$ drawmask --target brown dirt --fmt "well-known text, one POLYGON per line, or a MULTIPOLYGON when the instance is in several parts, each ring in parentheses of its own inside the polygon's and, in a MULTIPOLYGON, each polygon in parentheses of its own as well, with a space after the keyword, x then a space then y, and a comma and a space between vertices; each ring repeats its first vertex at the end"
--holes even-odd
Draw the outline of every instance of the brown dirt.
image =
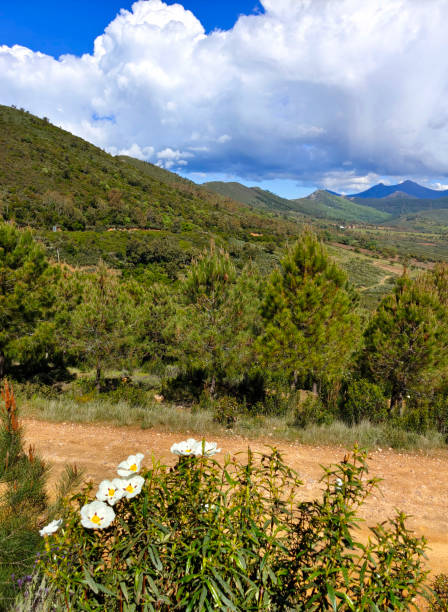
MULTIPOLYGON (((377 449, 369 457, 370 475, 383 478, 380 489, 366 504, 361 513, 369 526, 393 515, 395 507, 409 514, 408 525, 420 535, 426 535, 431 549, 428 554, 429 566, 434 573, 448 572, 448 451, 442 450, 429 453, 400 453, 387 449, 377 449)), ((107 476, 113 475, 116 465, 131 453, 143 452, 148 460, 151 455, 173 465, 176 460, 169 450, 173 443, 196 435, 193 431, 185 433, 167 433, 156 429, 144 430, 138 428, 91 424, 51 423, 24 418, 25 437, 52 466, 50 482, 50 493, 66 463, 75 463, 85 470, 85 477, 97 482, 107 476)), ((315 497, 319 491, 320 464, 326 465, 337 462, 343 458, 346 450, 341 447, 314 447, 274 440, 268 437, 264 440, 251 440, 238 436, 229 435, 219 437, 213 436, 209 439, 218 442, 223 454, 245 451, 249 445, 253 451, 266 451, 266 445, 275 445, 282 452, 287 463, 299 472, 304 482, 304 497, 315 497)))

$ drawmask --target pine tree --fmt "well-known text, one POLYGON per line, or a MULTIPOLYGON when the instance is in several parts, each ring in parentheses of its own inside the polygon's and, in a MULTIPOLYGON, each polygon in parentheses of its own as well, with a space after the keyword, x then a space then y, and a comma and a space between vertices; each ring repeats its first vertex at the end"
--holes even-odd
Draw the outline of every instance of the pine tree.
POLYGON ((55 291, 59 271, 49 265, 42 247, 34 241, 30 231, 19 231, 10 224, 0 224, 0 378, 6 373, 12 362, 16 361, 29 370, 46 367, 53 354, 58 352, 53 336, 52 319, 56 308, 55 291))
POLYGON ((82 301, 72 314, 70 325, 70 331, 67 341, 74 352, 81 356, 85 363, 95 369, 97 387, 99 389, 104 370, 108 366, 115 366, 123 364, 128 360, 134 345, 132 337, 136 325, 134 304, 130 294, 126 290, 126 285, 119 282, 117 274, 109 270, 104 263, 100 261, 95 274, 91 275, 84 281, 82 301))
POLYGON ((448 313, 446 305, 442 304, 436 290, 428 281, 428 277, 422 277, 415 282, 404 275, 396 285, 394 292, 383 299, 365 332, 365 347, 362 357, 363 366, 373 380, 384 387, 391 397, 390 412, 396 407, 401 408, 404 399, 410 392, 424 389, 440 376, 448 362, 448 313))
POLYGON ((266 367, 283 374, 294 381, 294 385, 309 383, 315 391, 323 381, 332 381, 342 376, 358 343, 359 335, 359 318, 356 312, 356 296, 347 283, 346 275, 328 256, 324 247, 312 231, 306 229, 293 247, 289 249, 278 268, 272 273, 267 286, 262 306, 262 315, 265 325, 264 333, 259 337, 257 344, 260 355, 266 367))
POLYGON ((182 302, 179 306, 167 331, 176 348, 176 355, 185 368, 202 368, 205 372, 207 389, 211 396, 215 395, 217 383, 233 377, 242 377, 249 367, 254 357, 253 344, 259 319, 258 312, 258 281, 255 270, 249 265, 239 275, 228 254, 215 248, 213 244, 210 249, 192 264, 189 271, 180 288, 182 302))

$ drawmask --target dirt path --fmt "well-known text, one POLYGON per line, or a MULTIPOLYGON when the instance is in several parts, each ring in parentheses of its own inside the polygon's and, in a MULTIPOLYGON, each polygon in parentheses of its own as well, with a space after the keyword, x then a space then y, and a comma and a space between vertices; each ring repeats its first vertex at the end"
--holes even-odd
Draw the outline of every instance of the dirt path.
MULTIPOLYGON (((384 448, 371 453, 369 464, 371 469, 370 474, 384 479, 379 492, 368 501, 362 513, 369 525, 393 515, 395 507, 412 516, 407 523, 420 535, 424 534, 430 543, 429 565, 434 573, 448 571, 448 451, 438 451, 430 454, 418 453, 398 453, 384 448)), ((180 434, 134 428, 92 424, 50 423, 25 418, 24 423, 26 438, 53 467, 50 480, 51 488, 67 463, 75 463, 85 470, 85 476, 96 481, 114 475, 115 466, 132 452, 143 452, 149 458, 151 453, 169 464, 174 464, 175 460, 169 449, 173 443, 194 435, 194 431, 180 434)), ((341 447, 313 447, 281 441, 276 444, 288 463, 299 472, 304 482, 304 497, 314 497, 319 491, 320 464, 327 465, 341 460, 346 450, 341 447)), ((229 435, 210 439, 218 442, 223 454, 245 451, 248 445, 255 451, 266 451, 266 445, 273 445, 273 439, 259 440, 249 440, 242 437, 229 435)))

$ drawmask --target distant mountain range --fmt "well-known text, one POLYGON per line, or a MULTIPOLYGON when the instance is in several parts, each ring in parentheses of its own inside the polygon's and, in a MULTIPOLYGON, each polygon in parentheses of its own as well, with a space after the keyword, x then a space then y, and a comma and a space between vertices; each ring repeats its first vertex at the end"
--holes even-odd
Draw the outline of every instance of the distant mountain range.
MULTIPOLYGON (((435 190, 424 187, 410 180, 394 185, 386 185, 380 183, 360 193, 344 196, 329 190, 318 190, 306 197, 290 200, 256 187, 247 187, 236 182, 217 182, 205 183, 202 187, 214 192, 258 209, 282 212, 298 213, 309 217, 329 219, 343 223, 360 223, 379 224, 386 223, 401 216, 439 209, 448 209, 448 190, 442 191, 435 190), (433 200, 437 200, 437 206, 433 200)), ((431 214, 431 219, 437 218, 437 214, 431 214)))
POLYGON ((248 187, 236 182, 211 182, 202 184, 205 189, 250 206, 256 209, 298 214, 314 218, 323 218, 346 223, 356 223, 360 222, 378 224, 392 218, 389 213, 371 207, 325 190, 319 190, 304 198, 294 199, 287 199, 257 187, 248 187))
POLYGON ((448 196, 448 190, 435 190, 424 187, 410 180, 407 180, 403 182, 395 185, 385 185, 384 183, 380 183, 362 192, 345 196, 349 198, 374 199, 381 199, 387 197, 411 197, 421 199, 438 199, 448 196))

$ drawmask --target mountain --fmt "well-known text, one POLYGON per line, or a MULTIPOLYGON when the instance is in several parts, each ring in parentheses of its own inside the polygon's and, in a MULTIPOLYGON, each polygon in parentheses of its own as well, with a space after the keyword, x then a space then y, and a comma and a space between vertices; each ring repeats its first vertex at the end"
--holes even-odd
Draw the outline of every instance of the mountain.
POLYGON ((29 226, 53 256, 72 265, 95 265, 101 257, 109 265, 127 270, 150 263, 160 267, 160 273, 173 276, 212 240, 229 250, 236 257, 251 258, 269 267, 275 248, 300 232, 296 219, 283 219, 213 193, 175 174, 146 162, 123 156, 116 157, 56 126, 25 111, 0 105, 0 218, 22 227, 29 226))
POLYGON ((369 206, 354 202, 341 196, 335 195, 325 190, 318 190, 304 198, 294 200, 296 207, 302 213, 315 218, 323 218, 330 219, 344 223, 371 223, 376 224, 381 223, 389 219, 391 215, 386 212, 380 211, 369 206))
POLYGON ((296 209, 293 202, 274 194, 269 191, 263 190, 257 187, 247 187, 237 182, 222 182, 217 181, 204 183, 202 186, 209 191, 262 210, 289 211, 296 209))
POLYGON ((327 190, 319 190, 304 198, 288 200, 256 187, 247 187, 236 182, 210 182, 203 185, 207 189, 262 210, 297 213, 316 219, 329 219, 344 223, 362 222, 371 223, 381 223, 390 218, 389 214, 361 204, 354 202, 327 190))
POLYGON ((448 190, 442 191, 435 190, 424 187, 410 180, 407 180, 399 184, 393 185, 385 185, 384 183, 380 183, 362 192, 347 196, 348 198, 365 199, 379 199, 387 197, 399 197, 408 196, 421 199, 438 199, 448 196, 448 190))
POLYGON ((248 230, 284 233, 285 225, 234 201, 226 200, 203 189, 192 182, 151 164, 127 157, 113 157, 99 148, 25 111, 0 105, 0 218, 13 221, 19 225, 42 229, 50 229, 54 226, 62 230, 101 231, 113 228, 149 229, 177 233, 184 231, 216 233, 232 231, 233 236, 247 236, 248 230))

